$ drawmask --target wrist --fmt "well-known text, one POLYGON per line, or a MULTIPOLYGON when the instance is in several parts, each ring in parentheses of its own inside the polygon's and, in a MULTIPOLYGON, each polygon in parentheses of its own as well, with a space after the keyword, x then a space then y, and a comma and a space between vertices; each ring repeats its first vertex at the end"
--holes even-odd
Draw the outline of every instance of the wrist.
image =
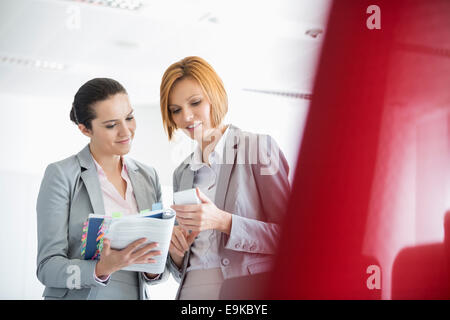
POLYGON ((101 260, 99 260, 96 265, 95 270, 95 274, 97 278, 101 279, 105 279, 113 272, 111 272, 104 268, 103 264, 101 260))
POLYGON ((180 256, 174 254, 170 254, 170 256, 173 262, 178 268, 179 269, 180 269, 184 258, 184 256, 180 257, 180 256))
POLYGON ((233 216, 229 213, 222 210, 220 210, 221 216, 222 216, 220 228, 219 230, 224 233, 228 235, 231 233, 232 217, 233 216))

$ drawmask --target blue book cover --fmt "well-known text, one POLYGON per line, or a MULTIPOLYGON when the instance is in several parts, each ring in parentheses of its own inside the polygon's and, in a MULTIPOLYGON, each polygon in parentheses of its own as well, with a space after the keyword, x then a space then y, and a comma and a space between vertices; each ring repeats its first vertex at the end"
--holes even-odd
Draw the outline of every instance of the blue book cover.
MULTIPOLYGON (((81 255, 84 260, 98 260, 103 247, 103 237, 111 219, 113 220, 122 217, 122 214, 118 213, 114 213, 112 218, 108 217, 105 222, 105 216, 101 215, 90 214, 88 220, 84 223, 83 228, 81 255)), ((151 218, 164 219, 165 217, 164 212, 160 203, 155 203, 152 207, 152 211, 148 210, 143 210, 136 216, 144 218, 151 218)))
POLYGON ((104 232, 102 227, 103 227, 104 218, 96 217, 90 217, 87 222, 87 227, 83 234, 82 243, 83 243, 82 248, 82 254, 85 260, 94 260, 99 258, 99 253, 103 243, 103 238, 104 232))

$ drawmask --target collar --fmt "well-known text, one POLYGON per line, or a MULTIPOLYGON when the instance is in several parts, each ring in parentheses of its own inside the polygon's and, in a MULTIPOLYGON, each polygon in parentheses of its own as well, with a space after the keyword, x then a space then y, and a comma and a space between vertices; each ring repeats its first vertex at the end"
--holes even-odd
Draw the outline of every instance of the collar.
MULTIPOLYGON (((86 169, 95 168, 96 166, 96 162, 93 157, 90 151, 89 144, 87 144, 77 155, 77 157, 79 161, 81 167, 86 169)), ((130 159, 126 157, 122 157, 122 164, 127 167, 126 168, 127 172, 128 170, 137 171, 138 169, 137 165, 130 159)))
MULTIPOLYGON (((103 169, 95 159, 93 156, 92 158, 97 169, 97 172, 104 176, 106 176, 106 175, 103 169)), ((125 172, 128 173, 126 162, 125 163, 125 159, 122 155, 121 158, 122 168, 121 173, 125 172)))
MULTIPOLYGON (((210 161, 211 160, 213 156, 215 159, 221 159, 223 155, 223 152, 226 139, 227 138, 230 126, 227 126, 227 128, 220 138, 216 145, 215 145, 214 149, 209 156, 210 161)), ((198 144, 194 151, 193 155, 189 164, 192 171, 196 171, 206 165, 202 160, 202 151, 199 145, 198 144)))

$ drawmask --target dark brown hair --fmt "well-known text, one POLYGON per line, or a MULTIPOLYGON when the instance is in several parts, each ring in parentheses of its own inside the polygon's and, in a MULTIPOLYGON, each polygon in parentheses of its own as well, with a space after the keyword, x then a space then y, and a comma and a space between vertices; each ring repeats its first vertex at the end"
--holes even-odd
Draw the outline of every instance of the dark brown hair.
POLYGON ((91 124, 92 120, 96 118, 96 114, 93 105, 97 102, 105 100, 111 96, 120 93, 128 94, 125 89, 118 81, 108 78, 95 78, 90 80, 81 86, 75 95, 70 114, 70 119, 76 124, 83 124, 88 129, 92 128, 91 124))

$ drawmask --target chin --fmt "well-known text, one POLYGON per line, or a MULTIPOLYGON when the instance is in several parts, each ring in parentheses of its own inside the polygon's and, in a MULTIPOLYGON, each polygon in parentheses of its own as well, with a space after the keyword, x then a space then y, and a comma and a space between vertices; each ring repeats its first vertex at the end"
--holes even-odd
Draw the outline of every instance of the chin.
POLYGON ((118 147, 120 148, 115 148, 115 154, 122 156, 128 154, 131 150, 131 145, 127 145, 129 146, 118 147))

